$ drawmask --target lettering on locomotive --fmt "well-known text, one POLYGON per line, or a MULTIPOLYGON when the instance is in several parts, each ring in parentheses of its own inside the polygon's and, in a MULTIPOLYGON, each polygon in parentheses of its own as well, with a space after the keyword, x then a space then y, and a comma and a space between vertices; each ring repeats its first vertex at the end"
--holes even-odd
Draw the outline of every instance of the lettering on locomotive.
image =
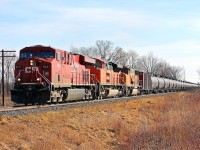
POLYGON ((38 67, 25 67, 25 73, 31 73, 35 71, 38 71, 38 67))

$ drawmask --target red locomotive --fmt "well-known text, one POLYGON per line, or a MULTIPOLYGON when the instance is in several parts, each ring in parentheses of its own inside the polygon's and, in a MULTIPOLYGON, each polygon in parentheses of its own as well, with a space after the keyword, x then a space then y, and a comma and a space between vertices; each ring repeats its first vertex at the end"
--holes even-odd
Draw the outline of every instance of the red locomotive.
POLYGON ((26 47, 20 50, 20 56, 19 60, 15 63, 15 76, 16 80, 14 89, 11 92, 12 97, 12 101, 16 103, 23 103, 27 105, 29 103, 37 103, 41 104, 49 101, 54 102, 58 102, 68 100, 81 99, 86 96, 90 96, 90 94, 94 87, 95 86, 91 85, 90 71, 89 66, 95 64, 95 60, 81 55, 73 55, 65 51, 57 49, 51 47, 39 46, 34 46, 32 47, 26 47))
POLYGON ((11 90, 11 100, 17 104, 43 104, 49 102, 63 102, 72 100, 91 99, 98 99, 110 97, 114 97, 136 95, 145 91, 146 93, 167 90, 178 90, 191 87, 197 87, 196 84, 185 82, 180 82, 162 78, 154 77, 127 67, 118 65, 114 63, 110 62, 109 63, 99 59, 91 58, 77 54, 72 54, 62 50, 50 47, 36 45, 38 46, 26 47, 20 50, 20 56, 15 65, 15 85, 13 90, 11 90))

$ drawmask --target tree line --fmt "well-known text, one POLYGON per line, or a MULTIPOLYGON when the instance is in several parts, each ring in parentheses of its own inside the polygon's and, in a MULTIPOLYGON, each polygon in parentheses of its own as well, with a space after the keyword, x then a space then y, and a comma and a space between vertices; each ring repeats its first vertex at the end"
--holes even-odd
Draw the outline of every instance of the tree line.
POLYGON ((87 47, 71 47, 71 52, 80 54, 85 55, 89 57, 93 57, 101 59, 108 62, 111 62, 132 68, 157 76, 173 79, 178 80, 184 80, 184 76, 185 71, 183 67, 179 66, 176 66, 172 65, 165 60, 162 59, 157 57, 151 52, 149 52, 145 55, 140 56, 135 50, 131 49, 127 51, 125 51, 122 47, 116 46, 115 47, 113 42, 108 40, 97 40, 95 44, 95 45, 87 47))

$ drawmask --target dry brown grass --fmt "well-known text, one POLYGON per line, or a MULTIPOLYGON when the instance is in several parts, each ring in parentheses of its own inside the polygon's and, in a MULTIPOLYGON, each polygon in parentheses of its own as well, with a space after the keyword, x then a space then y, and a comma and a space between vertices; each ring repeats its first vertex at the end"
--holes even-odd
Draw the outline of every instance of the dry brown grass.
POLYGON ((199 91, 189 93, 185 94, 186 93, 181 93, 177 96, 164 97, 166 100, 164 104, 154 108, 154 111, 159 111, 160 115, 158 117, 154 117, 154 122, 148 122, 141 124, 137 132, 133 132, 132 134, 128 134, 127 142, 123 145, 125 149, 169 149, 169 150, 173 149, 177 150, 178 149, 186 149, 191 150, 195 149, 200 149, 200 121, 199 117, 200 113, 200 96, 199 91))
POLYGON ((200 149, 200 120, 199 118, 200 112, 199 108, 200 104, 200 95, 197 90, 196 92, 184 92, 173 94, 166 96, 157 96, 152 98, 148 98, 135 101, 131 101, 120 103, 108 104, 78 108, 55 112, 50 112, 24 116, 12 117, 0 117, 0 149, 4 149, 39 150, 56 150, 65 149, 86 150, 119 149, 200 149))
MULTIPOLYGON (((5 107, 12 107, 13 106, 13 102, 11 100, 11 96, 9 95, 5 95, 4 99, 4 103, 5 107)), ((2 107, 2 96, 0 93, 0 110, 2 107)))

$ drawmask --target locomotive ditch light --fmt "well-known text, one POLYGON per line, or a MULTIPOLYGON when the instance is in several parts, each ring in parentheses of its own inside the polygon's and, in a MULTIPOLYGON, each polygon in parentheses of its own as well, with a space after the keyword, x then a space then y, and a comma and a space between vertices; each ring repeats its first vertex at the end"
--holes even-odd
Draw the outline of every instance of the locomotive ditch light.
POLYGON ((18 77, 17 81, 21 81, 20 77, 19 79, 18 77))
POLYGON ((38 81, 40 81, 40 78, 35 79, 38 81))

